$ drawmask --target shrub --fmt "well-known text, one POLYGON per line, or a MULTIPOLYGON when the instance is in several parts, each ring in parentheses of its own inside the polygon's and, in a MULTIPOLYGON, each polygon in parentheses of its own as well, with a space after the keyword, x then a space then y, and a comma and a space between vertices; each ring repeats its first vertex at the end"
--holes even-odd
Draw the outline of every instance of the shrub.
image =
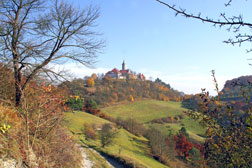
POLYGON ((22 118, 19 117, 17 112, 14 108, 0 104, 0 151, 0 157, 3 158, 4 156, 8 156, 17 159, 15 160, 19 160, 21 157, 21 152, 19 149, 19 145, 17 141, 18 137, 19 137, 19 133, 23 132, 23 123, 22 118))
POLYGON ((66 104, 68 106, 73 110, 82 110, 84 106, 84 99, 79 96, 70 96, 67 101, 66 104))
POLYGON ((102 127, 101 133, 100 136, 101 143, 103 148, 106 146, 107 146, 113 143, 114 138, 116 137, 117 131, 113 130, 113 128, 111 124, 104 124, 102 127))
POLYGON ((94 127, 89 124, 84 124, 84 133, 86 138, 89 139, 93 139, 93 140, 97 138, 97 135, 95 130, 94 127))

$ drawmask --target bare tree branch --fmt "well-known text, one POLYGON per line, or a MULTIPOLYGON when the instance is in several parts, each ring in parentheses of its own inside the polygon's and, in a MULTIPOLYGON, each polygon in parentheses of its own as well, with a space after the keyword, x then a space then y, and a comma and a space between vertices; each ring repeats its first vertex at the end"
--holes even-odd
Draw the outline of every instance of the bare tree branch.
POLYGON ((68 59, 89 66, 93 64, 98 53, 104 46, 104 41, 96 39, 100 35, 92 30, 99 15, 99 9, 95 7, 90 6, 82 10, 81 9, 77 9, 65 2, 60 0, 50 0, 53 2, 51 6, 45 6, 51 4, 47 1, 35 0, 0 0, 0 59, 4 61, 12 61, 16 88, 16 101, 18 105, 22 97, 22 90, 24 90, 27 84, 34 78, 36 74, 41 72, 41 70, 46 74, 53 74, 55 80, 57 75, 62 79, 62 75, 45 68, 47 65, 56 60, 61 61, 68 59), (26 69, 30 69, 25 74, 26 78, 22 78, 22 74, 26 69), (45 10, 39 10, 43 8, 45 10))
MULTIPOLYGON (((215 26, 224 27, 226 26, 228 31, 232 31, 236 34, 232 40, 231 38, 223 42, 234 45, 236 44, 240 45, 245 42, 251 42, 252 40, 252 35, 249 35, 245 33, 239 33, 241 30, 241 28, 248 30, 252 30, 252 23, 246 22, 243 19, 242 15, 237 16, 227 17, 225 13, 220 13, 220 19, 214 19, 207 17, 202 17, 201 13, 200 13, 197 15, 188 13, 186 10, 175 6, 176 5, 171 5, 168 3, 163 2, 165 1, 160 0, 156 0, 157 2, 166 6, 175 12, 175 16, 180 15, 187 17, 185 18, 190 18, 202 21, 204 23, 209 23, 214 25, 215 26)), ((232 0, 228 0, 228 2, 224 5, 226 6, 230 6, 232 2, 232 0)))

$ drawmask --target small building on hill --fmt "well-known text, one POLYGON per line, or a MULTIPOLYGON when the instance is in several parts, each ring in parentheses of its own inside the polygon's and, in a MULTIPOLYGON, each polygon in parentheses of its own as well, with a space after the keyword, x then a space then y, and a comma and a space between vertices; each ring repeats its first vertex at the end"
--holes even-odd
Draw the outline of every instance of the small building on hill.
POLYGON ((137 74, 129 69, 126 69, 126 64, 124 60, 122 64, 122 68, 123 69, 119 70, 116 68, 112 69, 112 70, 107 72, 105 76, 108 76, 115 79, 137 79, 145 81, 143 80, 145 80, 145 76, 142 74, 141 73, 137 74))

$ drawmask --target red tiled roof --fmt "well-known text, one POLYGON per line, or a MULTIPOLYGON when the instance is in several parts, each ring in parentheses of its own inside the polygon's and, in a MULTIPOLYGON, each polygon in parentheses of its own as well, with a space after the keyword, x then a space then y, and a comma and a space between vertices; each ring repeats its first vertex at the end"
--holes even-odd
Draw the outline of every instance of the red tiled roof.
POLYGON ((111 72, 115 73, 119 73, 120 71, 116 68, 114 68, 111 72))
POLYGON ((120 70, 121 73, 128 73, 130 71, 128 70, 120 70))

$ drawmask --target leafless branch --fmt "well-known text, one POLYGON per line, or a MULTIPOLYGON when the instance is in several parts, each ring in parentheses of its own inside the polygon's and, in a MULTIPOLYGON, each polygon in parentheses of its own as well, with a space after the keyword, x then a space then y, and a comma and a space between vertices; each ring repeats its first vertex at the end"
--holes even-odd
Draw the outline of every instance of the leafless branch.
POLYGON ((41 72, 41 69, 46 75, 53 74, 55 80, 57 74, 62 79, 62 75, 44 68, 53 61, 69 59, 80 63, 89 66, 93 64, 99 52, 104 46, 104 41, 96 39, 100 35, 92 30, 99 15, 99 8, 90 6, 82 10, 76 8, 61 0, 52 0, 53 2, 52 7, 45 7, 50 3, 45 3, 48 1, 32 0, 14 0, 10 1, 0 0, 0 52, 1 59, 12 61, 13 70, 14 70, 16 89, 18 93, 16 96, 16 101, 20 101, 21 91, 25 89, 26 85, 34 78, 36 74, 41 72), (26 78, 22 79, 21 74, 28 68, 31 72, 26 74, 26 78), (45 8, 42 13, 41 8, 45 8))
MULTIPOLYGON (((175 16, 180 15, 181 15, 187 18, 190 18, 202 21, 204 23, 209 23, 214 25, 215 26, 223 27, 227 27, 227 31, 232 31, 236 34, 232 40, 231 38, 223 42, 234 45, 236 44, 240 45, 245 42, 251 42, 252 36, 244 33, 238 33, 241 32, 241 28, 248 30, 252 30, 252 23, 246 22, 243 19, 242 15, 229 17, 224 13, 220 13, 220 19, 214 19, 207 17, 202 17, 202 14, 200 13, 197 15, 188 13, 185 9, 174 6, 176 5, 171 5, 168 3, 163 2, 165 1, 159 0, 155 0, 158 2, 166 6, 175 12, 175 16)), ((233 0, 230 0, 224 5, 227 6, 231 5, 232 1, 233 0)))

